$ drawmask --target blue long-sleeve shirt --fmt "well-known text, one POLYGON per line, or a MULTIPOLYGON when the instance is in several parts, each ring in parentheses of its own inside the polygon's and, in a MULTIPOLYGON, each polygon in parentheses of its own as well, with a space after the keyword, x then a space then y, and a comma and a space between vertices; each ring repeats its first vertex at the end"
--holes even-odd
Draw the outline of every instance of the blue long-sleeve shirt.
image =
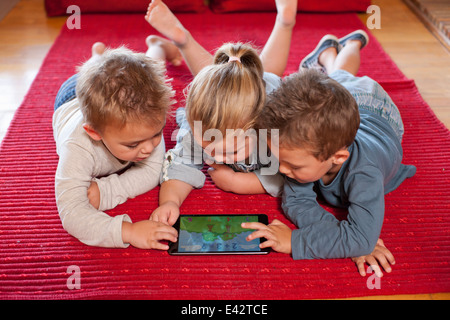
POLYGON ((372 252, 379 237, 384 219, 384 195, 397 188, 406 178, 414 175, 416 170, 415 166, 408 166, 401 164, 403 154, 400 140, 392 128, 386 120, 373 113, 360 109, 361 123, 354 142, 349 148, 350 156, 343 165, 334 180, 328 185, 324 185, 321 180, 306 184, 301 184, 294 180, 286 177, 282 205, 284 211, 299 228, 293 231, 291 240, 292 248, 293 259, 338 258, 355 257, 368 254, 372 252), (320 206, 317 200, 317 195, 313 187, 319 191, 327 202, 334 206, 348 208, 348 215, 347 220, 340 221, 320 206))

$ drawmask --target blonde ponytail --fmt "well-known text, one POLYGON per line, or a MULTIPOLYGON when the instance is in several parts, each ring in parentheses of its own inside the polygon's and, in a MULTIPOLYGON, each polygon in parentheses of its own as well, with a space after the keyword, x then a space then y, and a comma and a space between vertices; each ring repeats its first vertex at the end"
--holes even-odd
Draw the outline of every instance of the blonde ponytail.
POLYGON ((260 75, 261 79, 264 71, 263 66, 258 53, 251 45, 238 42, 236 43, 227 43, 221 46, 216 52, 213 60, 214 64, 224 64, 234 62, 229 60, 232 56, 238 58, 237 65, 243 67, 247 68, 260 75))
POLYGON ((197 74, 190 86, 186 100, 187 118, 192 128, 194 121, 202 121, 202 131, 209 129, 219 129, 224 135, 227 129, 249 129, 253 126, 265 103, 265 85, 263 79, 263 67, 257 51, 251 45, 240 43, 227 43, 218 49, 214 57, 214 64, 206 67, 197 74))

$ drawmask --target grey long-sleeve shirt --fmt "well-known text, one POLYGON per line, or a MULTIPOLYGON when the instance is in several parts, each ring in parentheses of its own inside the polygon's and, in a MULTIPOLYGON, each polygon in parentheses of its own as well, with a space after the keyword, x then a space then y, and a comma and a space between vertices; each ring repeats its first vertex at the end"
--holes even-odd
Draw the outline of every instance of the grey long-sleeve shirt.
POLYGON ((148 158, 138 163, 124 162, 119 160, 113 156, 101 141, 95 141, 90 138, 82 127, 83 123, 83 118, 78 105, 78 100, 74 99, 57 109, 53 117, 53 129, 59 161, 55 177, 55 189, 56 201, 60 217, 65 230, 85 244, 104 247, 126 247, 130 245, 122 242, 122 221, 131 222, 130 216, 124 214, 111 217, 103 211, 113 208, 129 199, 152 189, 158 185, 165 151, 165 145, 163 139, 148 158), (96 182, 100 191, 100 205, 98 210, 91 205, 87 196, 87 191, 92 181, 96 182))

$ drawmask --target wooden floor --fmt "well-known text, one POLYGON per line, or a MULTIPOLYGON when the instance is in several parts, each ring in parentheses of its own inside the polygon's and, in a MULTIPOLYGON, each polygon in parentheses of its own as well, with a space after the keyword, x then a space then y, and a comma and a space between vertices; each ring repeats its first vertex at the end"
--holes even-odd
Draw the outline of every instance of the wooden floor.
POLYGON ((409 7, 419 18, 435 37, 436 36, 447 49, 450 50, 450 0, 403 0, 409 7))
MULTIPOLYGON (((430 106, 441 121, 450 129, 450 53, 443 45, 422 23, 416 15, 408 7, 402 0, 372 0, 372 4, 378 5, 381 10, 381 29, 371 31, 404 74, 410 79, 414 79, 423 98, 430 106)), ((361 21, 366 22, 366 15, 360 15, 361 21)), ((445 0, 441 2, 445 6, 445 0)))
MULTIPOLYGON (((421 22, 413 12, 400 0, 372 0, 372 4, 378 5, 381 10, 381 29, 372 31, 387 52, 407 77, 414 79, 423 97, 443 123, 450 129, 450 54, 446 49, 421 22)), ((47 18, 44 9, 43 0, 21 0, 14 8, 0 23, 0 142, 4 135, 15 111, 21 103, 37 73, 43 60, 66 20, 65 17, 47 18)), ((358 299, 419 299, 424 300, 441 299, 450 300, 450 293, 435 293, 429 294, 369 297, 362 297, 358 299)), ((360 18, 365 24, 368 15, 360 13, 360 18)))
POLYGON ((21 0, 5 18, 0 23, 0 141, 1 141, 14 114, 15 110, 19 107, 23 100, 41 65, 43 60, 58 34, 62 26, 65 22, 65 18, 61 17, 50 19, 46 17, 43 0, 21 0))

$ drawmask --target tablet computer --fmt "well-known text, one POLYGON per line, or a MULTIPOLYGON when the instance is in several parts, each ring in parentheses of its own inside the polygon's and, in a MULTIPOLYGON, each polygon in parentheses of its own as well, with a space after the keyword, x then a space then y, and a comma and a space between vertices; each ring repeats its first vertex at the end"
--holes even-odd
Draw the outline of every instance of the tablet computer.
POLYGON ((268 219, 267 215, 261 214, 251 214, 247 215, 181 215, 173 227, 178 231, 178 241, 175 243, 169 243, 169 254, 174 255, 194 255, 227 254, 267 254, 271 248, 266 248, 262 249, 258 246, 266 240, 263 238, 258 238, 248 242, 245 238, 255 230, 242 228, 240 223, 247 222, 260 222, 264 224, 268 224, 268 219))

